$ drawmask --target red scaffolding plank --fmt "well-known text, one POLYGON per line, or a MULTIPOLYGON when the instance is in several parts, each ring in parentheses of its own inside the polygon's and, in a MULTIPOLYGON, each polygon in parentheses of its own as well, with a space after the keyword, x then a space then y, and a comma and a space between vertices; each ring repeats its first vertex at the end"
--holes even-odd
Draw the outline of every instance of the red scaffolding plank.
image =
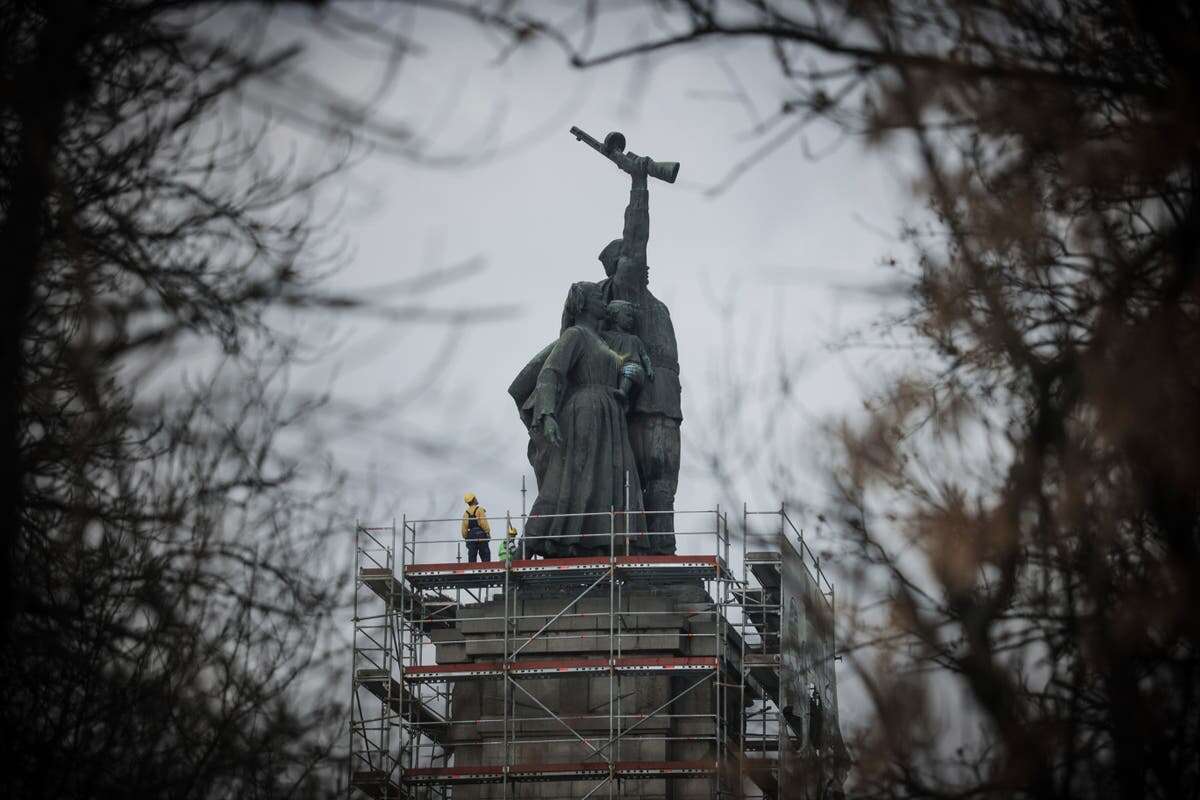
MULTIPOLYGON (((714 578, 728 573, 724 562, 716 555, 631 555, 612 558, 603 556, 551 559, 520 559, 511 561, 509 581, 530 582, 576 580, 600 576, 611 564, 621 576, 653 578, 689 577, 714 578)), ((451 562, 408 565, 404 567, 404 580, 417 589, 448 587, 478 587, 503 585, 506 569, 505 561, 471 563, 451 562)))
MULTIPOLYGON (((514 765, 507 767, 507 781, 512 782, 598 780, 610 776, 610 765, 605 762, 574 762, 553 764, 534 763, 514 765)), ((404 770, 400 779, 402 785, 450 785, 496 783, 505 780, 505 768, 501 765, 469 766, 441 768, 415 768, 404 770)), ((616 762, 611 765, 611 774, 616 778, 635 779, 680 778, 715 775, 717 771, 716 761, 699 760, 694 761, 632 762, 616 762)))
MULTIPOLYGON (((610 667, 621 674, 641 673, 715 670, 719 666, 717 657, 658 657, 632 656, 612 659, 592 657, 518 661, 508 664, 507 673, 515 677, 548 677, 569 673, 609 672, 610 667)), ((487 662, 408 666, 403 671, 404 682, 422 682, 490 678, 503 675, 505 671, 504 661, 487 662)))
MULTIPOLYGON (((590 567, 606 567, 609 563, 609 556, 581 557, 545 559, 515 559, 511 563, 514 572, 536 572, 557 571, 590 567)), ((715 568, 720 560, 716 555, 635 555, 617 556, 615 560, 617 566, 676 566, 699 565, 715 568)), ((441 573, 461 573, 504 572, 505 562, 501 561, 483 562, 449 562, 406 565, 406 577, 434 572, 441 573)))

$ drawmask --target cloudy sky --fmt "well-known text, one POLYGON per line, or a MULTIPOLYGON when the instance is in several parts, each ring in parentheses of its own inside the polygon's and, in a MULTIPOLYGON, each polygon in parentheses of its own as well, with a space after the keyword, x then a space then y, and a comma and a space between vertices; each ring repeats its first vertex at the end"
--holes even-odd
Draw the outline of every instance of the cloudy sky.
MULTIPOLYGON (((620 129, 634 152, 683 164, 676 185, 651 181, 650 287, 670 308, 679 342, 684 418, 683 470, 676 508, 709 510, 721 499, 708 471, 695 457, 715 428, 732 424, 714 410, 717 388, 729 374, 748 375, 799 362, 795 413, 777 427, 799 463, 808 461, 812 420, 851 411, 891 356, 868 348, 832 351, 850 332, 876 319, 886 306, 863 289, 888 278, 880 260, 901 250, 893 235, 910 206, 908 186, 897 162, 821 126, 812 126, 760 161, 753 155, 788 123, 773 122, 789 87, 764 47, 746 42, 699 48, 582 71, 571 69, 555 46, 535 43, 499 57, 503 46, 468 22, 422 11, 404 21, 418 47, 372 102, 375 113, 411 126, 422 157, 415 159, 378 149, 360 161, 344 182, 340 224, 351 249, 347 265, 335 278, 337 288, 377 291, 399 281, 402 292, 377 295, 389 303, 471 311, 471 323, 449 325, 443 313, 404 324, 353 318, 317 335, 337 343, 334 358, 318 362, 304 379, 331 387, 336 400, 378 408, 338 450, 358 482, 376 490, 371 516, 440 516, 460 513, 462 491, 475 490, 494 515, 521 510, 521 475, 532 476, 525 455, 526 435, 505 388, 523 364, 555 336, 569 283, 604 277, 595 255, 620 232, 629 178, 567 133, 574 124, 598 137, 620 129), (420 275, 461 266, 456 280, 422 281, 420 275), (446 449, 425 453, 411 443, 441 441, 446 449)), ((322 79, 356 96, 369 96, 385 74, 375 62, 332 48, 315 59, 322 79)), ((626 39, 653 33, 646 18, 615 16, 600 35, 626 39)), ((749 475, 741 487, 752 506, 775 507, 780 499, 749 475)), ((742 408, 752 409, 756 396, 748 380, 742 408)))

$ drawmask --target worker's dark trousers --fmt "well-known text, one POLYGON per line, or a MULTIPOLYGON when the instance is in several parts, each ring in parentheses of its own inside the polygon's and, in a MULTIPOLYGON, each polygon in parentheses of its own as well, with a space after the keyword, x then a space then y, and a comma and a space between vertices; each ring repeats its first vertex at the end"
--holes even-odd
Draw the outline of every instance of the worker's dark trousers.
POLYGON ((471 563, 478 561, 486 562, 491 560, 490 548, 488 539, 482 539, 480 540, 467 540, 468 562, 471 563))

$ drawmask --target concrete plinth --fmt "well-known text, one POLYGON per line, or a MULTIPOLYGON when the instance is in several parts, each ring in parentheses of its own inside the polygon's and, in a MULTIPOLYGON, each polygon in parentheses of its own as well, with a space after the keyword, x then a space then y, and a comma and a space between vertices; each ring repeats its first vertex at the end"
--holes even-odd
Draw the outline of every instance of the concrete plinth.
MULTIPOLYGON (((459 680, 452 686, 451 720, 455 767, 504 764, 504 739, 509 741, 510 764, 604 762, 592 749, 607 744, 614 715, 621 715, 621 728, 638 727, 603 752, 617 762, 717 762, 716 719, 718 683, 711 670, 614 675, 607 672, 515 679, 521 688, 510 686, 505 710, 504 677, 459 680), (679 698, 683 691, 698 682, 705 683, 679 698), (563 723, 592 745, 581 742, 563 723), (674 698, 666 709, 647 717, 674 698)), ((610 615, 610 587, 598 586, 521 650, 517 662, 558 659, 654 656, 718 656, 718 636, 724 636, 724 623, 716 623, 712 601, 699 583, 659 585, 625 583, 612 603, 619 613, 610 615)), ((512 653, 583 590, 583 585, 533 591, 517 590, 484 603, 461 606, 455 628, 438 633, 438 663, 502 662, 505 651, 512 653), (506 645, 504 618, 507 601, 510 620, 506 645)), ((697 799, 715 797, 715 777, 622 779, 612 788, 613 796, 639 800, 657 798, 697 799)), ((454 798, 581 798, 597 785, 595 780, 514 784, 506 788, 495 784, 455 786, 454 798)), ((728 691, 724 719, 736 719, 738 697, 728 691)), ((592 797, 609 797, 607 786, 592 797)))

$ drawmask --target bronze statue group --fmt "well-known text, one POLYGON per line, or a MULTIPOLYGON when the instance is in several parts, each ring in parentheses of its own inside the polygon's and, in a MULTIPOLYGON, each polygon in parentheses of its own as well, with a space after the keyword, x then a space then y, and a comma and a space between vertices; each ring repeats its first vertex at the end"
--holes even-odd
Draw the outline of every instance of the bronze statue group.
POLYGON ((651 159, 609 149, 605 154, 632 177, 632 185, 622 238, 610 242, 599 254, 606 276, 601 282, 574 282, 567 293, 558 340, 544 348, 520 372, 509 389, 529 434, 528 456, 539 488, 525 527, 524 554, 555 558, 608 552, 615 533, 620 552, 670 554, 675 552, 673 509, 680 462, 680 390, 678 352, 669 310, 649 291, 646 252, 649 234, 647 177, 663 166, 651 159))

